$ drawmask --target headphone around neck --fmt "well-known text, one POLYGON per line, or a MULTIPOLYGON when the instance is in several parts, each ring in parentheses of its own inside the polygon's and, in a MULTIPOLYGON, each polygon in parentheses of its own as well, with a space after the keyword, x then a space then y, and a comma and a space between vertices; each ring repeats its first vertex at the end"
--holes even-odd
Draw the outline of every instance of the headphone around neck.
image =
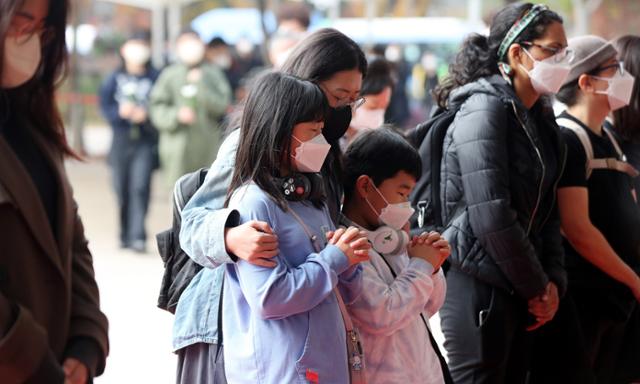
POLYGON ((274 178, 275 183, 279 188, 286 200, 291 201, 303 201, 307 200, 314 201, 324 201, 326 196, 323 177, 318 173, 295 173, 283 178, 274 178))

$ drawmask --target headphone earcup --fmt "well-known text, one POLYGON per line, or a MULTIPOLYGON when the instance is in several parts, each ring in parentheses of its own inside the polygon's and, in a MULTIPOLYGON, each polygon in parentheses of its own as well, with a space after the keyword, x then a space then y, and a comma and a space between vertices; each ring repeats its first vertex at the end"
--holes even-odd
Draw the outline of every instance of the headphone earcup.
POLYGON ((274 179, 279 186, 286 200, 293 201, 302 201, 309 198, 311 187, 311 182, 306 176, 297 173, 287 177, 274 179))
POLYGON ((368 233, 368 238, 376 252, 386 255, 391 255, 396 254, 406 248, 409 242, 409 235, 403 230, 397 230, 388 226, 382 226, 374 231, 368 233))

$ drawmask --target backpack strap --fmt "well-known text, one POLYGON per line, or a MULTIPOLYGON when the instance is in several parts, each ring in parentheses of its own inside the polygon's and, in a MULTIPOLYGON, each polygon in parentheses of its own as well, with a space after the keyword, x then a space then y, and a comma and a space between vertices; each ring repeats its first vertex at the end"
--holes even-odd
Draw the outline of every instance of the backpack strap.
POLYGON ((629 163, 628 164, 627 158, 624 154, 614 134, 607 127, 603 127, 604 132, 606 133, 618 154, 618 159, 605 159, 608 161, 606 169, 613 169, 626 174, 633 178, 637 177, 640 173, 638 170, 629 163))
POLYGON ((586 178, 589 179, 594 168, 594 153, 592 145, 587 132, 581 125, 571 119, 567 118, 559 118, 555 121, 559 126, 564 127, 570 130, 575 133, 583 147, 585 151, 586 157, 586 162, 585 166, 586 178))
POLYGON ((618 155, 618 158, 613 157, 605 158, 594 158, 594 153, 592 145, 587 132, 585 128, 573 120, 566 118, 558 118, 556 121, 558 125, 566 128, 575 133, 584 148, 587 157, 586 170, 586 178, 588 179, 594 169, 606 169, 618 171, 626 174, 633 178, 637 177, 640 173, 630 164, 626 161, 626 157, 622 151, 619 144, 610 130, 605 127, 602 128, 613 145, 618 155))

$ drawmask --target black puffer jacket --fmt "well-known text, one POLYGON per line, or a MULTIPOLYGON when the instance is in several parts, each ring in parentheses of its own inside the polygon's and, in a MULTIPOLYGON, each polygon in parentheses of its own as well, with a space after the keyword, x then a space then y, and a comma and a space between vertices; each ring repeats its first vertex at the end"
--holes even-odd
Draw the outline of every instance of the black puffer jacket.
POLYGON ((566 288, 566 276, 556 200, 556 187, 566 159, 566 147, 560 136, 551 108, 541 100, 529 111, 521 103, 510 85, 498 75, 466 85, 454 91, 449 98, 450 106, 463 103, 447 133, 444 143, 441 173, 441 191, 444 222, 456 217, 444 234, 452 245, 451 266, 485 282, 504 289, 525 299, 529 299, 543 292, 549 280, 554 281, 562 295, 566 288))

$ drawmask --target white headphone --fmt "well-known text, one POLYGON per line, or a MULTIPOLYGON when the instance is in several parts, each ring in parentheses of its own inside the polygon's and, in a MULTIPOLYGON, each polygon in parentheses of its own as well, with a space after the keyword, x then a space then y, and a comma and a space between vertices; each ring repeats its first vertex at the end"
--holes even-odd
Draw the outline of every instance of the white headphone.
POLYGON ((376 252, 385 255, 393 255, 398 253, 408 246, 409 242, 409 235, 403 230, 397 230, 388 226, 382 226, 374 231, 367 232, 367 237, 376 252))

